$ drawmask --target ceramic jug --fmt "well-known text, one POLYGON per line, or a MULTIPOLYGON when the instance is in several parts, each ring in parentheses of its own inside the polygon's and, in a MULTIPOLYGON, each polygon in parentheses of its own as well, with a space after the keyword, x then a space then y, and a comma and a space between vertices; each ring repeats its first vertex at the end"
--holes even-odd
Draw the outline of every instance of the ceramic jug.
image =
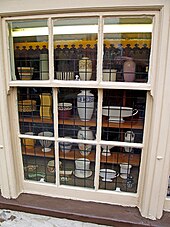
MULTIPOLYGON (((135 135, 133 131, 127 131, 125 134, 124 140, 125 142, 129 142, 133 143, 135 138, 135 135)), ((132 152, 132 149, 134 149, 130 147, 126 147, 124 148, 126 152, 132 152)))

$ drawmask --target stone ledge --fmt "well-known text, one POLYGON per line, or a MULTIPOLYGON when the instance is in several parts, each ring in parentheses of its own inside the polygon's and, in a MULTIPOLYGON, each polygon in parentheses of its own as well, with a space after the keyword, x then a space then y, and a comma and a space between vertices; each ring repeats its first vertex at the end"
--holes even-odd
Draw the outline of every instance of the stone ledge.
POLYGON ((16 199, 5 199, 0 195, 0 209, 7 209, 38 214, 46 215, 59 218, 63 218, 85 222, 90 222, 92 223, 108 225, 116 227, 128 227, 141 226, 166 227, 170 226, 170 213, 164 212, 163 217, 159 220, 154 221, 143 218, 140 214, 137 208, 125 207, 113 205, 97 203, 93 202, 88 202, 63 199, 37 195, 27 194, 22 194, 16 199))

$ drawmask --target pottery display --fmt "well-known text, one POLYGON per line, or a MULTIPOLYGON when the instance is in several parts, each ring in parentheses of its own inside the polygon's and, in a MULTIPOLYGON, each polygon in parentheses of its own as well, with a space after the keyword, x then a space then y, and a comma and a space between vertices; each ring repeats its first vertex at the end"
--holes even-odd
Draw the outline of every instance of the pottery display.
POLYGON ((92 175, 92 171, 90 169, 90 163, 89 159, 83 158, 78 158, 80 159, 76 159, 75 162, 75 166, 74 175, 79 178, 87 178, 91 176, 92 175))
POLYGON ((40 54, 40 79, 43 80, 48 80, 49 78, 49 67, 48 54, 40 54))
MULTIPOLYGON (((50 152, 51 150, 51 148, 49 148, 51 145, 53 141, 49 140, 45 140, 41 139, 39 141, 42 147, 43 147, 42 150, 44 152, 50 152)), ((46 131, 38 133, 38 136, 52 137, 53 135, 53 133, 48 131, 46 131)))
POLYGON ((128 107, 114 106, 113 106, 103 106, 102 109, 102 113, 104 116, 108 116, 109 118, 109 122, 124 122, 124 119, 123 118, 127 117, 131 117, 136 115, 139 112, 137 111, 139 110, 128 107))
POLYGON ((124 81, 127 82, 133 82, 135 80, 135 76, 136 64, 133 60, 128 60, 126 61, 125 61, 123 65, 123 69, 124 81))
MULTIPOLYGON (((89 127, 81 127, 81 128, 78 132, 77 137, 78 139, 89 140, 93 140, 94 138, 92 130, 91 131, 89 127)), ((81 155, 85 156, 89 155, 92 149, 92 145, 91 144, 87 144, 79 143, 78 145, 81 155)))
POLYGON ((77 109, 79 116, 82 122, 83 121, 90 121, 92 117, 94 109, 94 95, 89 91, 91 90, 81 90, 81 91, 77 96, 77 109))
POLYGON ((116 178, 118 175, 118 174, 115 170, 109 169, 100 169, 100 171, 99 176, 102 177, 102 181, 107 182, 112 182, 112 179, 116 178))
MULTIPOLYGON (((133 131, 127 131, 125 134, 124 140, 125 142, 129 142, 133 143, 135 138, 135 135, 133 131)), ((132 149, 134 148, 128 147, 124 147, 125 151, 128 152, 132 152, 132 149)))
POLYGON ((40 117, 42 118, 46 118, 51 119, 52 117, 52 95, 49 93, 43 93, 41 94, 40 95, 40 117))
POLYGON ((130 170, 131 172, 132 165, 131 165, 127 163, 121 163, 120 166, 120 177, 123 179, 127 179, 128 177, 129 174, 130 176, 130 170))
POLYGON ((115 69, 103 69, 103 81, 108 81, 112 82, 116 81, 116 74, 117 70, 115 69))
POLYGON ((90 80, 92 75, 92 62, 88 57, 84 57, 80 60, 79 61, 79 72, 80 80, 90 80))

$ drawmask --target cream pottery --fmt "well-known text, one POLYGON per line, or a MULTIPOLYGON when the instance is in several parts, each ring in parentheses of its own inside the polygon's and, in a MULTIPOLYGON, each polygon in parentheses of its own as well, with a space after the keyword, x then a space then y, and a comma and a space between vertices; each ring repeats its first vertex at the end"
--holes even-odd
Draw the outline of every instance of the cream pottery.
POLYGON ((102 110, 102 114, 109 117, 109 122, 124 122, 123 118, 127 117, 131 117, 137 114, 139 110, 128 107, 114 106, 103 106, 102 110))
POLYGON ((86 178, 91 176, 92 175, 92 171, 90 169, 90 163, 89 159, 84 158, 80 158, 76 160, 75 161, 75 166, 76 168, 74 172, 74 175, 79 178, 86 178))
MULTIPOLYGON (((133 143, 135 138, 135 133, 134 135, 133 131, 127 131, 125 134, 124 142, 125 140, 125 142, 129 142, 133 143)), ((124 147, 125 151, 128 152, 132 152, 132 149, 134 148, 128 147, 124 147)))
POLYGON ((84 57, 80 60, 79 61, 79 72, 80 80, 90 80, 92 75, 92 62, 88 57, 84 57))
MULTIPOLYGON (((79 139, 88 140, 93 140, 94 138, 93 133, 90 129, 89 127, 81 127, 81 128, 78 132, 77 138, 79 139)), ((92 149, 92 145, 90 144, 84 144, 80 143, 82 144, 78 144, 79 149, 82 156, 86 156, 89 155, 92 149)))
POLYGON ((90 90, 81 90, 81 91, 77 96, 77 108, 79 116, 82 122, 83 121, 90 121, 93 114, 94 108, 94 96, 91 92, 90 94, 90 90))

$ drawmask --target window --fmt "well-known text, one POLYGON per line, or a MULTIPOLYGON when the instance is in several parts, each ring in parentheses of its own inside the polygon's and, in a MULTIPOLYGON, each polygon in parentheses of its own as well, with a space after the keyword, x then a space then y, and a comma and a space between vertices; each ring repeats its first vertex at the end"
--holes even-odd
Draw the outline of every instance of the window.
POLYGON ((19 126, 24 175, 25 180, 55 184, 59 186, 88 188, 93 191, 108 191, 137 193, 140 168, 141 156, 143 149, 144 124, 147 113, 146 109, 147 101, 147 93, 150 88, 150 79, 149 68, 151 48, 153 16, 127 15, 122 16, 103 14, 96 16, 90 15, 88 16, 77 15, 73 17, 57 17, 25 19, 20 18, 7 20, 9 33, 9 37, 11 72, 10 85, 17 87, 17 97, 19 126))

